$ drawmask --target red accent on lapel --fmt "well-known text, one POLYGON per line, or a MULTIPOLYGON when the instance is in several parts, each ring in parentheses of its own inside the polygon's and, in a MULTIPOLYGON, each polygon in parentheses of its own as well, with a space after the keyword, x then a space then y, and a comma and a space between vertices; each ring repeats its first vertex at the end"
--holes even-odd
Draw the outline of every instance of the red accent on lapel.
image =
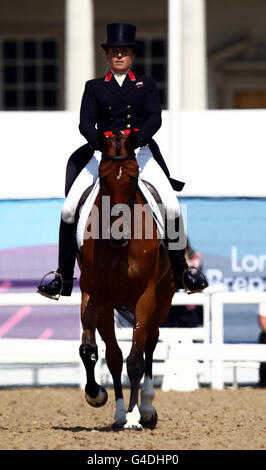
POLYGON ((136 79, 134 74, 131 69, 128 73, 129 77, 131 81, 136 81, 136 79))
POLYGON ((111 71, 109 71, 105 78, 105 81, 108 82, 111 80, 113 75, 111 71))

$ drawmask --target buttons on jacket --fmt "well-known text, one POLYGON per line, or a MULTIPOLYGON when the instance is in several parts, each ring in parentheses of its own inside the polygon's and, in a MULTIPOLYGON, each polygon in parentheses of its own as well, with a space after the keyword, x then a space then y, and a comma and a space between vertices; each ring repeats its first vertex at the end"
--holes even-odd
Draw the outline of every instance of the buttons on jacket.
POLYGON ((134 117, 132 113, 133 112, 131 104, 126 104, 124 110, 122 109, 124 108, 117 109, 117 107, 112 105, 107 105, 105 109, 108 109, 108 114, 106 117, 109 122, 113 125, 114 121, 119 121, 118 126, 122 126, 122 128, 130 129, 135 124, 132 122, 134 119, 134 117), (132 124, 129 123, 131 120, 132 124), (124 124, 121 123, 124 122, 124 124), (126 118, 126 123, 125 121, 126 118))

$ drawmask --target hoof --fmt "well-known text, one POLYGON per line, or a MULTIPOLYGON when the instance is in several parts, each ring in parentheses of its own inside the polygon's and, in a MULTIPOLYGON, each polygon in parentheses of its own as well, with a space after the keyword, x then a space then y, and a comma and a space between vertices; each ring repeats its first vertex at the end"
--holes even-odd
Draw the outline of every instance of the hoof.
POLYGON ((142 431, 143 429, 142 425, 140 423, 136 424, 134 424, 126 423, 123 427, 123 429, 137 431, 142 431))
POLYGON ((141 418, 140 423, 141 424, 143 428, 154 429, 156 427, 158 420, 158 416, 156 411, 155 409, 155 414, 153 414, 151 418, 148 420, 144 420, 146 419, 141 418))
POLYGON ((124 428, 125 423, 120 423, 114 422, 111 427, 112 429, 112 430, 116 431, 123 430, 124 428))
POLYGON ((90 397, 86 392, 85 394, 85 398, 88 404, 89 404, 93 407, 100 407, 105 405, 108 399, 108 395, 106 389, 100 386, 98 395, 94 398, 90 397))

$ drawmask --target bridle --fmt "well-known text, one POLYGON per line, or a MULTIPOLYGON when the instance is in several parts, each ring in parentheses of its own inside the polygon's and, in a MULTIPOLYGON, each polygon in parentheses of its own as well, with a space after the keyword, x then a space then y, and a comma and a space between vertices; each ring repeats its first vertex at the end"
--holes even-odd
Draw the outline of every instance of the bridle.
MULTIPOLYGON (((111 156, 103 154, 102 153, 101 159, 103 162, 106 161, 122 161, 135 160, 136 158, 135 152, 132 153, 126 156, 111 156)), ((131 199, 126 203, 129 207, 132 207, 136 201, 136 197, 131 199)), ((136 180, 137 182, 138 177, 137 175, 136 180)), ((100 184, 101 182, 101 177, 100 179, 100 184)))
POLYGON ((120 155, 115 156, 111 156, 103 154, 102 155, 101 157, 102 161, 121 161, 132 160, 136 158, 135 152, 132 153, 126 156, 118 156, 120 155))
POLYGON ((135 152, 133 152, 126 156, 119 156, 120 151, 121 147, 121 140, 127 140, 127 136, 124 131, 113 131, 112 135, 105 136, 109 138, 108 139, 112 140, 116 139, 116 149, 117 155, 115 156, 111 156, 103 154, 102 155, 102 159, 105 161, 115 161, 117 160, 122 161, 127 160, 131 160, 135 158, 135 152))
MULTIPOLYGON (((121 146, 120 143, 122 139, 126 141, 127 137, 128 136, 114 134, 112 136, 108 136, 111 140, 116 139, 116 149, 117 155, 115 156, 105 155, 107 154, 102 153, 101 157, 101 161, 103 162, 108 161, 116 162, 120 162, 132 160, 136 160, 136 155, 134 151, 131 153, 127 155, 121 156, 119 154, 121 146)), ((125 203, 130 209, 131 211, 136 201, 136 196, 129 200, 125 203)))

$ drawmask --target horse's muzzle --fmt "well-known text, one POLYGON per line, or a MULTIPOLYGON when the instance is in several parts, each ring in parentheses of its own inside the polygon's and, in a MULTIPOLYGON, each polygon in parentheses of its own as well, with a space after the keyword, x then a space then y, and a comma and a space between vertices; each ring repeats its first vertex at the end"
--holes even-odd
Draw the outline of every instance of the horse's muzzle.
POLYGON ((128 239, 123 238, 117 239, 116 239, 112 237, 110 239, 110 245, 115 248, 120 248, 124 247, 128 245, 128 239))
POLYGON ((110 239, 110 243, 112 247, 121 248, 127 246, 131 234, 131 230, 130 217, 131 215, 129 211, 128 217, 124 216, 124 212, 119 210, 119 206, 117 206, 117 214, 112 216, 111 215, 110 239))

